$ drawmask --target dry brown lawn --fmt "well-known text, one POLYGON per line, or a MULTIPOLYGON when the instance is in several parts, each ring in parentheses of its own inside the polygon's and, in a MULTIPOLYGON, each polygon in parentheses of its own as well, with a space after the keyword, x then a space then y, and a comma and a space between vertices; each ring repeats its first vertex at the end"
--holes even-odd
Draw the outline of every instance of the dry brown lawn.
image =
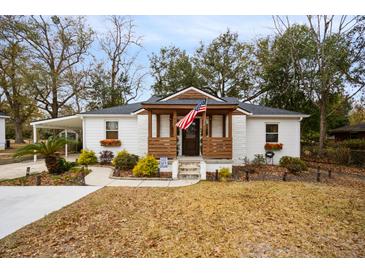
POLYGON ((61 210, 25 227, 0 241, 0 257, 6 257, 365 257, 365 183, 340 184, 277 182, 224 183, 203 182, 189 187, 175 188, 128 188, 106 187, 61 210))

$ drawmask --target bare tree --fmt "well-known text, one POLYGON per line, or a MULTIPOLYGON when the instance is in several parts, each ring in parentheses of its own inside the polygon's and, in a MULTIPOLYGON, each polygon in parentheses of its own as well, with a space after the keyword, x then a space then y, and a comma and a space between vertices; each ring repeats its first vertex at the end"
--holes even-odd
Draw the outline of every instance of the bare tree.
POLYGON ((138 49, 141 48, 141 37, 136 35, 134 22, 131 18, 120 16, 110 16, 107 21, 111 24, 111 28, 99 39, 101 48, 108 59, 104 63, 105 70, 108 75, 109 84, 110 100, 112 104, 124 104, 136 98, 142 87, 142 82, 146 73, 143 73, 143 68, 136 65, 136 60, 138 53, 138 49))

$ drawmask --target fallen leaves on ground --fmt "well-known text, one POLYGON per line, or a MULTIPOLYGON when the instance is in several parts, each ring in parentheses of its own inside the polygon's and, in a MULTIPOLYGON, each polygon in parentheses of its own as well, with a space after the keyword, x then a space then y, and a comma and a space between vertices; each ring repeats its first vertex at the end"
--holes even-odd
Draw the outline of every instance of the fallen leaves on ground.
POLYGON ((350 185, 345 181, 336 183, 268 182, 228 183, 202 182, 193 186, 178 188, 140 188, 106 187, 89 195, 59 211, 53 213, 40 220, 21 229, 0 241, 0 257, 7 257, 365 257, 365 184, 360 181, 352 181, 350 185))

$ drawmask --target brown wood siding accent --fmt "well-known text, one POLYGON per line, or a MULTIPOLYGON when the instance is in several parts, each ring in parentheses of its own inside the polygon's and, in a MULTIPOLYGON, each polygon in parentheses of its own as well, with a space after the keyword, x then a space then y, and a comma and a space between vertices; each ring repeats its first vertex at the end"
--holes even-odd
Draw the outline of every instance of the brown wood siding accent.
POLYGON ((189 90, 185 92, 172 98, 171 99, 171 100, 180 99, 204 99, 208 97, 196 91, 192 90, 189 90))
POLYGON ((149 138, 148 141, 148 154, 152 155, 157 158, 164 157, 172 158, 176 158, 176 137, 161 137, 157 138, 149 138))
POLYGON ((222 159, 232 159, 232 138, 226 137, 206 137, 202 139, 203 145, 203 157, 207 158, 222 159))
MULTIPOLYGON (((156 113, 168 113, 167 109, 168 110, 174 110, 181 109, 190 110, 196 106, 196 104, 189 104, 191 105, 183 104, 175 104, 171 105, 163 104, 145 104, 144 103, 143 108, 148 109, 146 110, 153 109, 155 114, 156 113)), ((237 107, 237 105, 222 104, 218 104, 212 105, 214 104, 208 104, 207 108, 209 113, 209 110, 216 110, 219 112, 216 112, 222 114, 221 110, 230 111, 234 111, 237 107)))

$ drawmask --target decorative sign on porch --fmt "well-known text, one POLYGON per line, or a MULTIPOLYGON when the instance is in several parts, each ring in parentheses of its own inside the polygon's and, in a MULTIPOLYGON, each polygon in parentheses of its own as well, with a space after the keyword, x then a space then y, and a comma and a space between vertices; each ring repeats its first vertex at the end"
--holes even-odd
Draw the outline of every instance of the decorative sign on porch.
POLYGON ((160 169, 165 168, 169 167, 168 166, 168 158, 166 157, 160 157, 159 166, 160 169))

